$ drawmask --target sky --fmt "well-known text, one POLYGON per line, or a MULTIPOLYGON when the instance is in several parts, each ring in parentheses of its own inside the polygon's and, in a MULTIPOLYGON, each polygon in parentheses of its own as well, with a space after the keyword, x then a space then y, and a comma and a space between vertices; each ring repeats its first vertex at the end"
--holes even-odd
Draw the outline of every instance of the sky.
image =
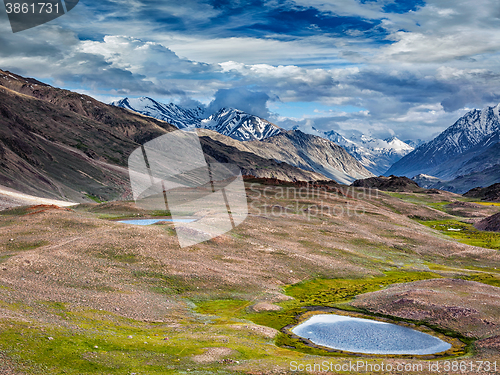
POLYGON ((108 103, 119 98, 147 96, 164 103, 172 102, 188 107, 202 105, 210 112, 223 107, 234 107, 265 118, 286 129, 297 125, 308 132, 334 130, 346 135, 359 132, 383 138, 395 135, 403 140, 432 139, 469 110, 498 104, 500 99, 500 3, 496 0, 300 0, 193 0, 171 1, 131 0, 80 0, 77 6, 67 14, 48 23, 22 32, 12 33, 4 6, 0 4, 0 69, 36 78, 50 84, 89 95, 108 103))

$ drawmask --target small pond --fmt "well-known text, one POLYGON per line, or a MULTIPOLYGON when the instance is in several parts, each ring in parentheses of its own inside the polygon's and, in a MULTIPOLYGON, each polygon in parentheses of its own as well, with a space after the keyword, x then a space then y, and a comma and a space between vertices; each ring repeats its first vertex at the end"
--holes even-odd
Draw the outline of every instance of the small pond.
POLYGON ((194 221, 197 219, 182 219, 162 218, 158 218, 156 219, 139 219, 123 220, 119 220, 118 222, 127 224, 136 225, 151 225, 160 222, 172 222, 189 223, 194 221))
POLYGON ((334 349, 358 353, 372 354, 417 355, 433 354, 445 351, 451 348, 451 344, 447 343, 436 337, 413 329, 389 323, 372 320, 332 314, 317 314, 290 330, 296 335, 308 339, 315 344, 334 349))

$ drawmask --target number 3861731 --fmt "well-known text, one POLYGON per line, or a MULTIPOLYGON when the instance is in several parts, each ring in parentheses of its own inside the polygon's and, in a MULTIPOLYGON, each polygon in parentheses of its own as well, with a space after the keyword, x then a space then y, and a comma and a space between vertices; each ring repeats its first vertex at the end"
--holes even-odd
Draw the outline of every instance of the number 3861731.
POLYGON ((52 4, 54 3, 34 3, 30 4, 26 3, 5 3, 7 14, 15 13, 13 14, 36 14, 49 13, 47 14, 54 13, 59 13, 59 3, 52 4))

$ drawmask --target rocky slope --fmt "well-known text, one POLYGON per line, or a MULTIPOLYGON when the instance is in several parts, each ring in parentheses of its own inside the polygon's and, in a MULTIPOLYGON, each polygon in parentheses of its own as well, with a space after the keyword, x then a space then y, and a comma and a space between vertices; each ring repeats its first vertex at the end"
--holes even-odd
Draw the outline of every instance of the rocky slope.
POLYGON ((328 140, 315 136, 304 133, 298 130, 287 131, 261 141, 241 142, 229 139, 217 133, 205 130, 202 134, 243 151, 249 152, 259 156, 264 159, 271 160, 276 162, 289 164, 298 168, 320 174, 341 183, 349 184, 356 179, 370 177, 374 175, 367 170, 341 147, 328 140))
POLYGON ((87 96, 51 87, 35 80, 22 77, 11 73, 0 71, 0 184, 28 194, 42 197, 82 201, 89 200, 89 196, 104 199, 124 198, 129 196, 128 175, 126 168, 128 154, 142 143, 175 128, 171 125, 130 113, 120 108, 110 107, 87 96))
POLYGON ((470 198, 478 198, 484 201, 495 202, 500 202, 500 183, 496 183, 492 185, 485 188, 475 188, 470 190, 463 195, 470 198))
MULTIPOLYGON (((107 105, 85 95, 55 88, 40 82, 7 72, 0 71, 0 184, 23 193, 40 197, 80 202, 95 199, 106 200, 130 198, 130 187, 127 168, 128 155, 142 144, 177 128, 166 122, 143 116, 115 106, 107 105)), ((245 153, 236 148, 204 139, 201 144, 209 151, 207 157, 212 160, 237 164, 246 173, 261 177, 272 177, 284 180, 323 180, 327 177, 313 171, 307 171, 272 160, 266 159, 249 152, 245 153)))
POLYGON ((500 213, 498 213, 480 221, 474 225, 477 229, 485 231, 491 231, 500 232, 500 213))

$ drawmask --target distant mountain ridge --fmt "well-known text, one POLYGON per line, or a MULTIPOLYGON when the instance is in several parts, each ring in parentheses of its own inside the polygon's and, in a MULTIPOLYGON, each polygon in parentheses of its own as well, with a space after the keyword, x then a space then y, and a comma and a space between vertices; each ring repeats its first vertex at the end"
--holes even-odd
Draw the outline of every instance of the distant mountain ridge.
POLYGON ((180 129, 183 129, 189 127, 199 127, 204 110, 201 106, 193 109, 187 109, 174 104, 173 103, 167 104, 160 103, 150 98, 144 97, 135 99, 125 98, 121 100, 110 103, 111 105, 123 108, 170 123, 180 129))
POLYGON ((135 99, 126 98, 109 104, 127 109, 170 123, 180 129, 202 128, 216 131, 237 140, 242 141, 261 140, 278 134, 283 130, 268 121, 259 117, 234 108, 222 108, 209 116, 205 117, 206 110, 202 107, 198 107, 191 109, 182 107, 172 103, 164 104, 147 97, 143 97, 135 99))
POLYGON ((367 170, 343 148, 330 141, 320 137, 304 133, 299 130, 284 131, 272 137, 266 138, 261 141, 257 140, 246 142, 237 141, 212 130, 201 130, 199 134, 209 137, 214 140, 236 148, 241 151, 257 155, 263 159, 270 160, 293 166, 302 170, 317 173, 341 183, 348 184, 357 179, 373 177, 372 173, 367 170))
POLYGON ((266 120, 237 109, 229 108, 221 108, 221 109, 206 119, 201 120, 201 128, 217 131, 219 133, 241 141, 262 140, 279 134, 283 131, 275 125, 266 120))
POLYGON ((500 104, 494 107, 487 107, 481 110, 476 109, 469 112, 431 141, 420 146, 397 162, 387 171, 386 175, 392 174, 412 177, 418 174, 425 174, 445 180, 450 180, 464 174, 478 172, 484 169, 482 164, 489 160, 480 156, 500 141, 500 104), (483 161, 466 170, 467 164, 475 158, 483 161))
MULTIPOLYGON (((205 118, 205 110, 202 106, 191 109, 182 107, 173 103, 167 104, 160 103, 153 99, 146 97, 134 99, 127 98, 110 103, 112 105, 128 109, 141 114, 165 121, 181 129, 188 129, 199 128, 211 130, 240 141, 264 140, 285 132, 284 130, 264 119, 233 108, 223 108, 205 118)), ((349 139, 333 131, 327 132, 321 132, 314 129, 317 134, 313 135, 324 138, 341 146, 365 168, 370 172, 377 175, 381 175, 395 162, 414 149, 413 147, 395 137, 384 140, 363 135, 349 139)), ((342 175, 341 180, 349 184, 353 180, 342 175)), ((366 177, 366 172, 362 172, 357 178, 366 177)), ((295 127, 291 130, 301 130, 300 127, 295 127)), ((357 169, 353 165, 347 168, 357 169)))
POLYGON ((144 97, 136 99, 130 99, 126 98, 110 104, 171 123, 184 130, 204 129, 218 133, 225 137, 217 137, 212 132, 205 133, 212 140, 216 139, 227 145, 231 145, 242 151, 248 151, 263 158, 290 165, 334 180, 341 183, 349 184, 357 179, 370 177, 374 175, 348 153, 344 148, 325 138, 307 134, 297 130, 286 131, 264 119, 233 108, 222 108, 208 117, 203 119, 204 109, 200 107, 193 109, 187 109, 172 103, 168 104, 162 104, 150 98, 144 97), (231 142, 227 137, 239 142, 231 142))
MULTIPOLYGON (((143 144, 178 128, 169 123, 116 106, 107 105, 85 95, 53 87, 35 80, 0 70, 0 184, 20 192, 35 196, 77 202, 89 202, 96 200, 131 199, 131 190, 127 166, 129 155, 143 144)), ((231 163, 237 165, 244 175, 288 181, 313 181, 334 179, 340 182, 349 183, 355 179, 372 176, 369 172, 341 147, 325 139, 300 132, 280 132, 263 140, 240 141, 208 129, 197 129, 207 162, 231 163)), ((206 126, 210 128, 215 124, 226 124, 223 130, 229 133, 239 129, 245 130, 245 120, 256 121, 257 117, 247 117, 243 111, 232 110, 217 112, 206 126)), ((249 125, 256 134, 269 135, 266 131, 267 123, 262 122, 262 129, 253 122, 249 125)), ((195 119, 198 115, 196 109, 181 113, 185 119, 195 119)), ((168 106, 161 109, 179 115, 175 106, 168 106)))
MULTIPOLYGON (((329 140, 345 148, 347 152, 357 160, 369 171, 376 175, 382 175, 397 161, 415 149, 414 147, 396 137, 393 137, 382 140, 364 134, 359 136, 353 135, 349 137, 344 136, 334 131, 322 132, 314 128, 313 129, 319 136, 329 140)), ((295 129, 301 129, 298 125, 295 129)))

